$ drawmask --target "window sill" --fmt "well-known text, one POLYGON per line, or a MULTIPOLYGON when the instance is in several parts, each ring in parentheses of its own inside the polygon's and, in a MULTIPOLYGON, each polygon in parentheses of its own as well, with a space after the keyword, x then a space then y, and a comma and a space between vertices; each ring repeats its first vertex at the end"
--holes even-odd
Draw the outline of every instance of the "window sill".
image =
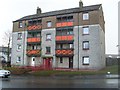
POLYGON ((89 48, 87 49, 82 49, 85 50, 89 50, 89 48))
POLYGON ((86 35, 91 35, 89 34, 82 34, 83 36, 86 35))
POLYGON ((50 39, 46 39, 46 41, 53 41, 50 39))
POLYGON ((90 65, 88 64, 82 64, 85 65, 90 65))

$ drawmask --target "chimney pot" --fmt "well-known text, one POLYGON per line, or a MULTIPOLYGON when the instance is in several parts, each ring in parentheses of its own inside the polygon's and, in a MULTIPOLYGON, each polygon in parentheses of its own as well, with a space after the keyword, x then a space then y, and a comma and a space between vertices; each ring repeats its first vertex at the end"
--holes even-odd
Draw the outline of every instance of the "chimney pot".
POLYGON ((37 13, 36 11, 37 14, 41 14, 42 11, 41 8, 37 7, 37 13))
POLYGON ((83 4, 82 0, 80 0, 79 3, 79 8, 82 9, 83 8, 83 4))

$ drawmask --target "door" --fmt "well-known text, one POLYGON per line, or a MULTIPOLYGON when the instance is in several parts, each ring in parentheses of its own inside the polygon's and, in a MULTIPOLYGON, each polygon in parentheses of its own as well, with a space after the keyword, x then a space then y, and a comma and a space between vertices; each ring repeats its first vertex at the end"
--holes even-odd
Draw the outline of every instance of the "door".
POLYGON ((73 57, 70 57, 69 60, 69 68, 73 68, 73 57))
POLYGON ((44 61, 44 65, 45 69, 48 69, 52 68, 52 58, 45 58, 44 61))
POLYGON ((31 64, 31 66, 35 66, 35 57, 32 57, 31 64))

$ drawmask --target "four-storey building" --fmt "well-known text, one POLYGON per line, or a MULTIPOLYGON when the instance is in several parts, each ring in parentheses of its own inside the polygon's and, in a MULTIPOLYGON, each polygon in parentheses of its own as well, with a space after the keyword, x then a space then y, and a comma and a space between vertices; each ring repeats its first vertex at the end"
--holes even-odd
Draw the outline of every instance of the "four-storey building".
POLYGON ((104 67, 105 67, 105 31, 104 24, 105 24, 102 7, 101 3, 100 5, 83 6, 83 4, 80 0, 78 8, 74 8, 55 11, 50 12, 42 13, 40 8, 38 6, 37 11, 37 13, 33 15, 26 16, 15 21, 13 21, 13 31, 12 52, 12 60, 11 64, 13 65, 26 66, 42 66, 46 68, 61 68, 82 69, 100 69, 104 67))

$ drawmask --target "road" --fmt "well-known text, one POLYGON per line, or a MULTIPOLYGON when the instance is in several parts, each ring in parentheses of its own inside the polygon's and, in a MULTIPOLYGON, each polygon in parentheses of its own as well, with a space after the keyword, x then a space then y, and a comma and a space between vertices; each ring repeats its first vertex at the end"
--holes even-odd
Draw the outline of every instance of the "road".
POLYGON ((5 78, 1 79, 2 87, 3 88, 118 88, 118 79, 116 78, 103 78, 101 77, 97 78, 94 76, 88 77, 84 77, 82 78, 78 76, 70 77, 62 77, 64 76, 60 77, 61 76, 54 77, 56 76, 52 77, 43 77, 27 76, 12 76, 9 78, 5 78))

